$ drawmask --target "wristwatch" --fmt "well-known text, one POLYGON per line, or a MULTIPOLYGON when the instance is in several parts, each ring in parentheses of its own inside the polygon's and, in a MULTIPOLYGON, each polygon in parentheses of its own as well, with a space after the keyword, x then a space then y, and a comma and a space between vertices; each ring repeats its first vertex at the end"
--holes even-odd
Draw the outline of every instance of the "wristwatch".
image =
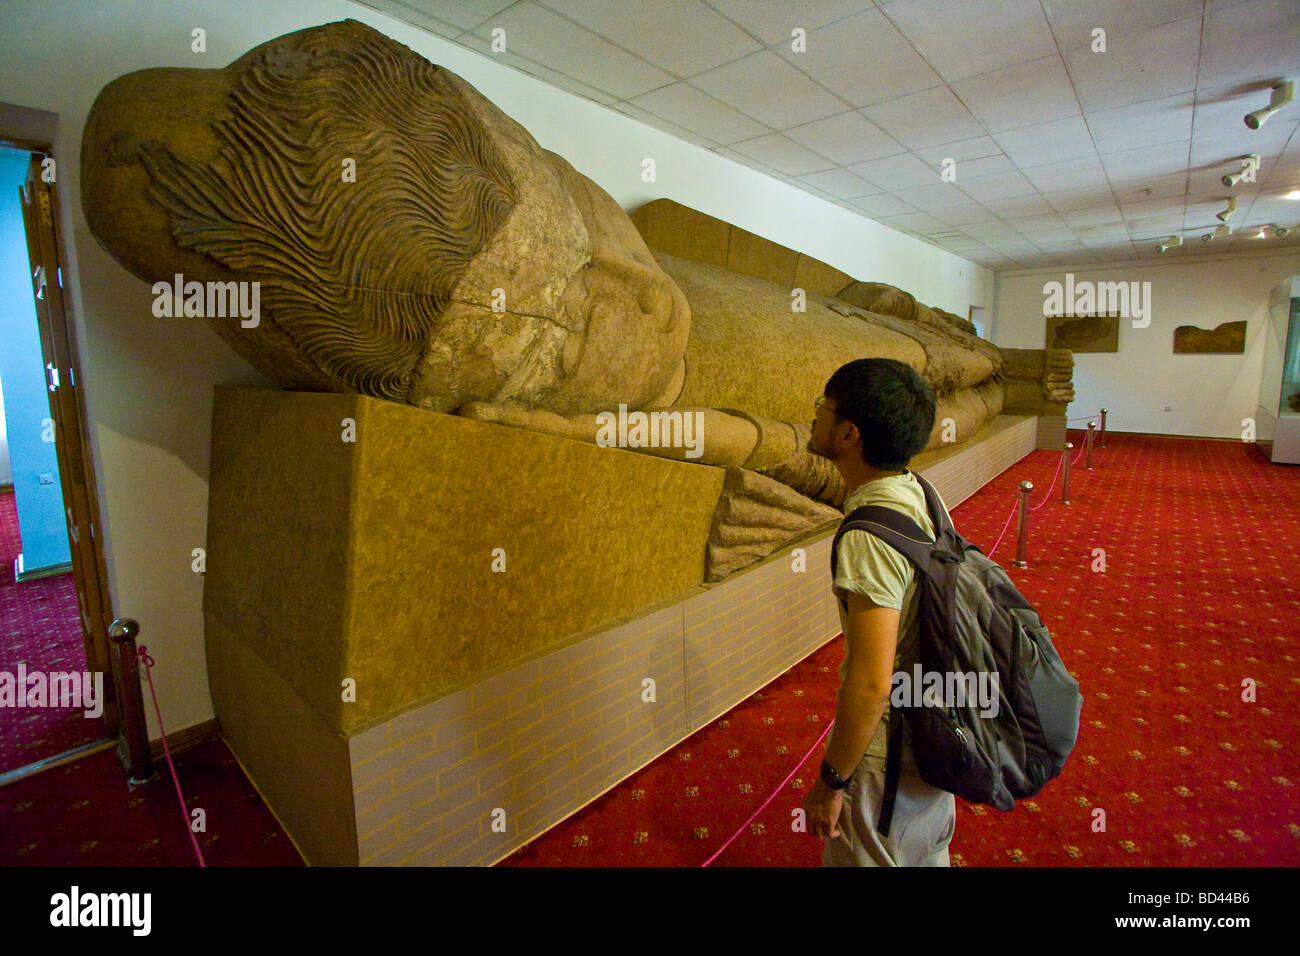
POLYGON ((852 780, 852 774, 846 779, 842 779, 834 768, 825 760, 822 761, 820 772, 821 780, 832 790, 838 791, 846 789, 850 784, 852 780))

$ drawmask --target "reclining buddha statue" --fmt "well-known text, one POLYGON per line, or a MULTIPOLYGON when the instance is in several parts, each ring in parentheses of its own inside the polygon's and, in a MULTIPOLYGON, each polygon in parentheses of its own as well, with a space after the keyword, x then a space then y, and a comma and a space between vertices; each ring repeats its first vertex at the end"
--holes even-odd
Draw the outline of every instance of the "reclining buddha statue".
POLYGON ((728 535, 770 551, 800 532, 838 518, 845 488, 830 462, 805 451, 814 404, 831 371, 864 355, 897 358, 917 369, 937 391, 938 405, 931 447, 972 436, 1004 406, 1003 355, 963 318, 924 305, 892 286, 860 281, 787 249, 791 269, 775 280, 735 262, 739 240, 766 241, 663 199, 629 217, 610 195, 510 119, 464 80, 362 23, 345 21, 294 32, 257 46, 224 69, 149 69, 125 75, 104 87, 87 121, 82 149, 83 205, 92 233, 112 256, 146 282, 258 283, 261 309, 256 321, 208 315, 217 333, 257 369, 286 390, 355 392, 431 410, 597 442, 614 409, 677 411, 698 417, 703 440, 693 453, 677 441, 633 450, 728 468, 731 491, 751 503, 715 529, 713 579, 739 565, 725 554, 728 535), (721 235, 722 252, 704 248, 721 235))

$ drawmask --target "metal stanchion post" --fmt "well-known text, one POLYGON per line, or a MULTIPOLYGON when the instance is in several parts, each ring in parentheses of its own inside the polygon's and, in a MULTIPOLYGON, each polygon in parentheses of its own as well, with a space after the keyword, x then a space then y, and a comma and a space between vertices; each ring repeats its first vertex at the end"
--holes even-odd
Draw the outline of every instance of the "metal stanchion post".
POLYGON ((1100 446, 1104 448, 1106 444, 1105 440, 1106 432, 1107 415, 1108 411, 1106 408, 1102 408, 1100 412, 1100 446))
POLYGON ((139 623, 130 619, 114 620, 107 632, 113 646, 113 666, 121 692, 122 725, 117 749, 119 758, 128 772, 130 785, 134 786, 148 781, 154 773, 148 742, 135 639, 139 632, 139 623))
POLYGON ((1063 466, 1062 504, 1066 505, 1070 505, 1069 494, 1069 482, 1070 476, 1071 454, 1073 448, 1073 444, 1067 441, 1065 444, 1063 466))
POLYGON ((1027 568, 1027 552, 1029 513, 1028 498, 1033 489, 1032 482, 1025 480, 1020 483, 1019 520, 1016 558, 1012 563, 1015 568, 1027 568))
POLYGON ((1087 436, 1085 440, 1085 466, 1087 470, 1092 470, 1092 451, 1096 425, 1096 421, 1089 421, 1087 424, 1087 436))

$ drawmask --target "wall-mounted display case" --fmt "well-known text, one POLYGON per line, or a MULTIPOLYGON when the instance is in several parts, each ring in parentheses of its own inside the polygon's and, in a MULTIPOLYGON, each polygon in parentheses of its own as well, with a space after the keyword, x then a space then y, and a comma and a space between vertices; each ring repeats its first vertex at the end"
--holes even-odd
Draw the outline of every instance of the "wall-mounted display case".
POLYGON ((1271 462, 1300 464, 1300 276, 1294 276, 1279 286, 1271 293, 1265 333, 1265 345, 1259 402, 1256 417, 1256 443, 1271 462))

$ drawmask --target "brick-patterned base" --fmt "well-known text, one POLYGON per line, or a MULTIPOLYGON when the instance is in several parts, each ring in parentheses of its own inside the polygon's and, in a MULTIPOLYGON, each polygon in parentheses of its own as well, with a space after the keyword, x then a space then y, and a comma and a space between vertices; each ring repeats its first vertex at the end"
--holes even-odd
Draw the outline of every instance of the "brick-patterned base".
MULTIPOLYGON (((716 585, 702 585, 685 597, 636 619, 582 637, 562 649, 523 664, 371 728, 350 739, 359 861, 367 865, 480 865, 495 862, 576 811, 763 686, 836 635, 840 629, 828 583, 830 534, 824 532, 716 585)), ((951 508, 1035 448, 1038 424, 1029 416, 922 470, 951 508)))
POLYGON ((1066 440, 1066 420, 1064 416, 1056 417, 1041 416, 1037 420, 1038 424, 1037 433, 1037 448, 1048 450, 1063 450, 1066 440))

